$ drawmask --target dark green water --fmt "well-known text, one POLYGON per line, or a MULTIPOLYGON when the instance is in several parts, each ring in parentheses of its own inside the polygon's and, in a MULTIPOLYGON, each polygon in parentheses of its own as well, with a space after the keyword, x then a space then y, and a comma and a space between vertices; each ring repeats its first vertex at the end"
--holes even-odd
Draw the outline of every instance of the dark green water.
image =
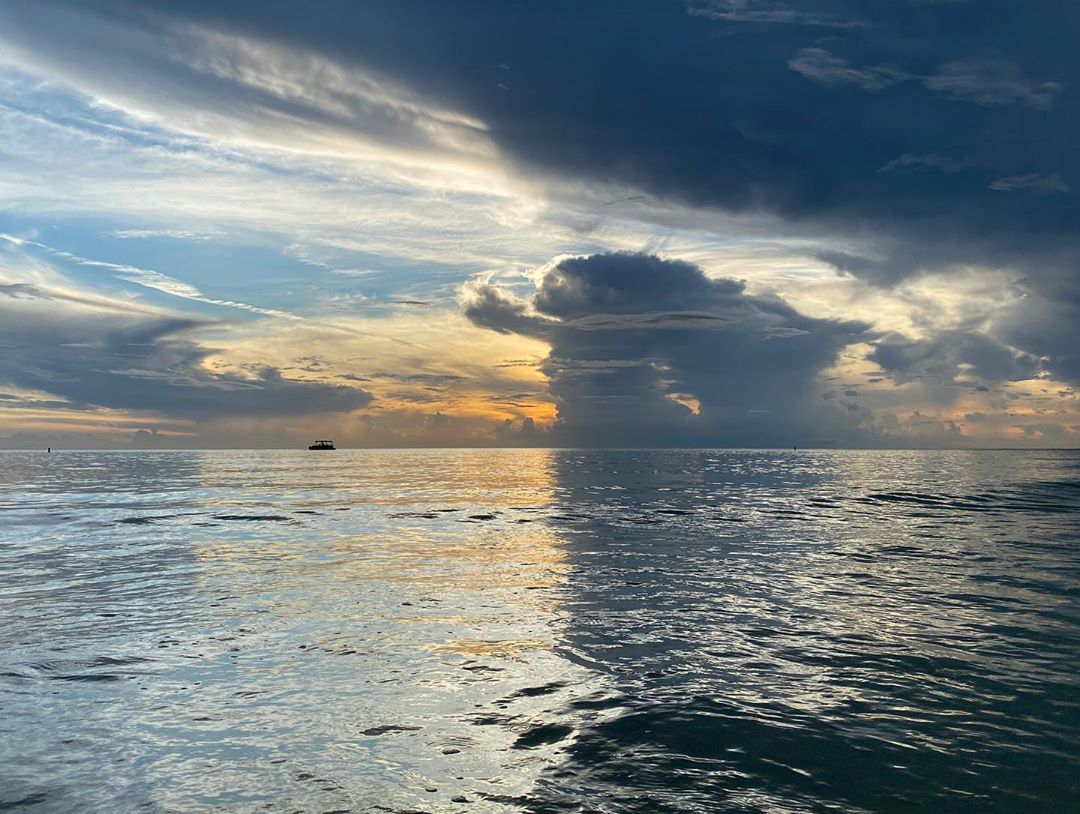
POLYGON ((1043 811, 1080 811, 1080 454, 1070 452, 340 451, 334 452, 0 453, 0 810, 39 812, 357 812, 1043 811))

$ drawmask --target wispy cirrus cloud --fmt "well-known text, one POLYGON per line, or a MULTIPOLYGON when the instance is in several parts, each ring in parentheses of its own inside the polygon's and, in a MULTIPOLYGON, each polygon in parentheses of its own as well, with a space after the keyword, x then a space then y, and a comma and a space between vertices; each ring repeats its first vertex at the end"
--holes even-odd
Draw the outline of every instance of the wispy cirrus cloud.
POLYGON ((933 153, 905 153, 883 165, 877 172, 910 171, 916 171, 926 169, 933 169, 948 173, 955 173, 977 166, 977 162, 969 157, 955 157, 933 153))
POLYGON ((127 18, 98 16, 85 10, 49 3, 15 2, 0 13, 7 33, 0 35, 0 59, 66 83, 141 118, 220 142, 345 157, 351 154, 405 162, 467 162, 469 157, 490 157, 491 149, 482 121, 450 109, 394 79, 354 63, 347 65, 282 43, 215 29, 147 11, 127 18), (154 87, 147 86, 129 68, 134 61, 154 74, 154 87))
POLYGON ((31 240, 0 232, 0 240, 21 248, 27 248, 44 252, 56 258, 82 266, 111 272, 116 278, 139 286, 190 301, 240 310, 259 315, 295 319, 300 319, 296 315, 283 310, 261 307, 247 303, 208 297, 194 286, 153 270, 125 264, 120 264, 87 258, 31 240))
POLYGON ((1063 85, 1053 81, 1036 82, 1028 78, 1016 64, 1002 60, 959 60, 942 64, 934 74, 920 76, 893 66, 883 65, 858 67, 822 48, 803 48, 787 63, 791 69, 820 84, 828 86, 852 85, 870 92, 877 92, 909 80, 918 80, 929 90, 950 99, 974 103, 986 107, 1022 105, 1038 110, 1049 110, 1063 85))
POLYGON ((720 21, 742 23, 775 24, 845 29, 863 27, 866 22, 854 15, 848 17, 838 16, 815 9, 807 9, 798 5, 777 0, 689 0, 687 6, 690 14, 720 21))
POLYGON ((940 67, 935 74, 924 77, 922 81, 928 89, 949 98, 965 101, 988 107, 998 107, 1019 104, 1038 110, 1049 110, 1062 86, 1058 81, 1036 81, 1029 79, 1016 64, 1002 60, 980 59, 966 59, 948 62, 940 67))
POLYGON ((824 85, 832 86, 853 85, 870 92, 880 91, 907 80, 911 76, 897 69, 883 66, 860 68, 852 67, 847 60, 838 57, 821 48, 808 48, 802 50, 788 62, 789 67, 807 78, 824 85))
POLYGON ((993 181, 988 187, 993 190, 1005 192, 1026 191, 1036 195, 1067 194, 1072 190, 1059 174, 1029 173, 1000 178, 993 181))
POLYGON ((185 240, 206 241, 221 237, 224 233, 219 230, 205 230, 163 229, 121 229, 109 233, 115 238, 126 239, 169 238, 179 240, 185 240))

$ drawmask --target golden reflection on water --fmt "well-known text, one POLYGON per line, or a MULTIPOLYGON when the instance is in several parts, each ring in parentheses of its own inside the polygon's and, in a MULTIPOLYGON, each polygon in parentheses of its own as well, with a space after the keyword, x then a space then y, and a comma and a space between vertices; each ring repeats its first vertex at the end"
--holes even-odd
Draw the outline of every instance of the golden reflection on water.
MULTIPOLYGON (((550 589, 564 581, 567 564, 561 533, 542 519, 556 499, 551 450, 516 451, 513 456, 497 451, 438 455, 439 472, 400 464, 410 453, 352 453, 347 464, 328 471, 343 483, 342 498, 335 506, 320 506, 317 514, 283 514, 280 501, 264 515, 274 519, 227 527, 226 521, 214 520, 224 533, 209 532, 193 542, 198 560, 261 573, 272 562, 274 579, 284 581, 320 579, 340 587, 378 581, 456 590, 550 589), (513 526, 486 527, 487 520, 513 520, 513 526)), ((251 496, 244 493, 206 500, 205 509, 212 518, 260 516, 262 510, 252 507, 251 496)), ((299 458, 300 467, 282 472, 298 484, 310 477, 309 488, 319 486, 327 474, 322 457, 299 458)), ((229 479, 227 474, 212 469, 204 474, 204 487, 209 491, 229 479)), ((547 603, 525 594, 519 600, 540 607, 547 603)), ((295 505, 310 505, 301 491, 295 505)), ((311 597, 298 595, 292 600, 302 603, 311 597)), ((295 605, 279 609, 286 613, 298 610, 295 605)))
POLYGON ((449 641, 444 644, 429 646, 434 650, 457 653, 464 655, 481 655, 503 659, 516 658, 526 651, 552 647, 550 640, 533 639, 529 640, 505 640, 491 641, 469 640, 449 641))
POLYGON ((470 453, 358 453, 266 459, 261 475, 275 487, 270 500, 264 483, 239 483, 234 464, 219 456, 205 461, 201 475, 206 523, 192 544, 205 595, 237 597, 220 609, 216 625, 229 628, 256 608, 262 613, 257 633, 250 638, 253 657, 232 659, 232 668, 251 685, 267 689, 267 704, 276 700, 315 723, 326 743, 326 760, 350 763, 350 769, 322 771, 353 791, 352 800, 415 806, 417 786, 444 789, 423 801, 434 806, 467 778, 472 787, 503 795, 527 793, 544 767, 556 762, 557 745, 540 744, 524 753, 512 749, 528 718, 564 701, 561 696, 518 699, 520 723, 503 726, 500 711, 519 690, 565 681, 576 669, 553 651, 565 621, 558 589, 565 583, 569 566, 562 532, 547 519, 558 497, 551 451, 470 453), (383 773, 378 782, 356 771, 356 762, 383 773))

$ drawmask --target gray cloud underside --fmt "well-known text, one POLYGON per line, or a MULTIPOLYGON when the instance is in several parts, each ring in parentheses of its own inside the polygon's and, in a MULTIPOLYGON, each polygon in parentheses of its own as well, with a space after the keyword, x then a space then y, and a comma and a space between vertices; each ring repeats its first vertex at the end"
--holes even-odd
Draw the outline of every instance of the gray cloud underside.
POLYGON ((123 307, 106 311, 64 307, 70 299, 81 305, 80 298, 54 296, 32 285, 5 285, 0 292, 0 381, 25 390, 47 392, 77 407, 85 405, 149 412, 186 420, 343 412, 368 405, 372 396, 355 388, 286 379, 275 368, 261 367, 251 377, 208 371, 202 364, 212 351, 186 337, 192 330, 208 327, 204 321, 147 314, 135 315, 123 307))
POLYGON ((897 382, 904 382, 919 378, 931 378, 947 384, 957 378, 964 366, 968 366, 983 386, 1004 381, 1021 381, 1033 378, 1040 372, 1040 360, 1033 355, 1016 351, 982 334, 962 331, 948 331, 930 340, 912 341, 900 335, 888 335, 877 340, 870 357, 897 382))

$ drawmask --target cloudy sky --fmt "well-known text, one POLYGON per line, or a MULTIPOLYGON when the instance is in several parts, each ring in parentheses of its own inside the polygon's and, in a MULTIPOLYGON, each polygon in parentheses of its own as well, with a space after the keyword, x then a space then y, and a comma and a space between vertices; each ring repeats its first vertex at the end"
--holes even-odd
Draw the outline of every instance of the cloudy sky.
POLYGON ((0 0, 0 447, 134 447, 297 446, 327 436, 343 445, 1076 446, 1080 440, 1080 48, 1080 5, 1054 0, 653 0, 642 2, 335 0, 0 0))

